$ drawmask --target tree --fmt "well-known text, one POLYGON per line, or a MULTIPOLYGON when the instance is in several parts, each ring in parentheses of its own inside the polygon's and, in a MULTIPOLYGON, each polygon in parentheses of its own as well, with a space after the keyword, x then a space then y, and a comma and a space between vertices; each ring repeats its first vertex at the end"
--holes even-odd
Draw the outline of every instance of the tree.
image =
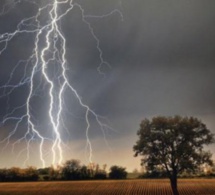
POLYGON ((107 175, 105 171, 99 170, 100 171, 96 172, 93 178, 96 179, 100 179, 98 180, 102 179, 103 180, 107 178, 107 175))
POLYGON ((39 175, 37 169, 34 167, 31 166, 23 170, 24 172, 24 180, 29 181, 37 181, 39 179, 39 175))
POLYGON ((18 167, 13 167, 7 170, 7 174, 6 177, 7 175, 6 180, 9 181, 19 181, 23 180, 23 171, 18 167))
POLYGON ((79 160, 75 160, 71 159, 73 160, 68 160, 61 169, 62 179, 69 180, 78 180, 95 179, 106 179, 106 173, 105 169, 106 167, 105 165, 103 170, 99 168, 99 165, 94 163, 90 163, 88 166, 82 165, 81 165, 79 160))
POLYGON ((59 166, 56 167, 52 166, 48 168, 48 175, 44 176, 46 177, 43 176, 44 180, 57 180, 61 179, 61 167, 59 166))
POLYGON ((82 165, 80 169, 79 173, 80 171, 79 178, 79 179, 86 180, 86 179, 90 179, 91 177, 91 173, 87 166, 83 165, 83 167, 82 165))
POLYGON ((81 167, 80 162, 79 160, 75 160, 74 159, 70 160, 66 161, 66 162, 63 167, 62 169, 62 173, 63 179, 70 180, 75 180, 80 179, 80 171, 81 167))
POLYGON ((152 172, 162 166, 168 176, 170 180, 172 190, 174 195, 178 195, 177 182, 177 176, 184 171, 190 171, 195 172, 199 166, 205 163, 211 165, 212 163, 211 157, 211 153, 203 150, 205 145, 208 145, 214 143, 214 135, 207 129, 206 125, 202 123, 199 119, 191 117, 183 117, 179 116, 171 117, 164 117, 160 116, 158 117, 154 117, 151 121, 147 119, 143 120, 140 125, 140 128, 137 133, 139 139, 136 143, 133 148, 135 152, 135 156, 142 155, 143 157, 141 165, 146 165, 147 170, 152 172))
POLYGON ((3 168, 5 169, 0 169, 0 182, 6 181, 7 175, 7 169, 3 168))
POLYGON ((107 178, 107 174, 105 170, 106 169, 106 165, 103 165, 103 169, 100 168, 99 164, 97 164, 95 168, 95 169, 93 177, 95 179, 106 179, 107 178))
POLYGON ((107 178, 107 174, 105 170, 106 169, 106 165, 103 165, 103 169, 100 168, 99 164, 91 163, 88 165, 89 174, 90 172, 90 177, 93 179, 105 179, 107 178))
POLYGON ((112 179, 126 179, 127 175, 126 168, 118 166, 114 165, 116 166, 112 166, 110 169, 109 178, 112 179))

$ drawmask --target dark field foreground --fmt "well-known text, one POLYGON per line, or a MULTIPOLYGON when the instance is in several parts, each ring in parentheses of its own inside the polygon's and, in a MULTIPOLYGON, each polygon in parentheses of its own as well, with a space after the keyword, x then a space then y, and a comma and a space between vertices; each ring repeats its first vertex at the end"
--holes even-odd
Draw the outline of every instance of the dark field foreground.
MULTIPOLYGON (((107 195, 105 194, 114 195, 136 194, 153 195, 172 195, 170 187, 169 180, 124 180, 116 181, 108 180, 106 181, 87 181, 51 182, 37 182, 15 183, 0 183, 0 195, 11 195, 9 194, 18 195, 33 195, 37 194, 41 195, 45 194, 58 195, 77 195, 75 194, 86 195, 90 194, 99 195, 107 195)), ((178 184, 179 186, 179 193, 182 195, 196 195, 194 194, 203 195, 215 195, 215 179, 181 179, 178 184)))

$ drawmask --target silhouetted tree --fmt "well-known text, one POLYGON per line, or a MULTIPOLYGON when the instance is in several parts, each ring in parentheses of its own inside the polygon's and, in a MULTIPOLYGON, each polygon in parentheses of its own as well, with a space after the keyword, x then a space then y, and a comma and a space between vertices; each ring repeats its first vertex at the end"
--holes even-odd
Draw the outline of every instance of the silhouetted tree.
POLYGON ((99 171, 95 173, 94 178, 95 179, 106 179, 107 177, 107 173, 105 171, 99 170, 99 171))
POLYGON ((95 179, 106 179, 107 178, 107 174, 105 170, 106 169, 106 165, 103 165, 103 169, 100 168, 99 164, 97 164, 95 168, 95 171, 93 177, 95 179))
POLYGON ((0 181, 2 182, 6 181, 7 175, 7 169, 0 169, 0 181))
POLYGON ((79 171, 80 172, 79 176, 79 179, 84 179, 82 180, 89 179, 91 178, 91 173, 89 169, 88 170, 87 166, 83 165, 83 167, 82 165, 79 171))
POLYGON ((118 166, 114 165, 116 166, 112 166, 110 169, 109 178, 112 179, 126 179, 127 175, 126 168, 118 166))
POLYGON ((13 167, 7 170, 6 179, 8 181, 22 181, 24 176, 24 175, 21 170, 21 169, 17 167, 13 167))
POLYGON ((91 163, 89 166, 81 165, 79 160, 67 160, 63 167, 59 166, 55 167, 51 166, 51 167, 37 169, 34 167, 30 167, 23 169, 22 169, 18 167, 13 167, 9 169, 0 169, 0 182, 9 181, 36 181, 40 179, 45 180, 76 180, 97 179, 106 179, 107 174, 105 170, 106 169, 106 165, 103 166, 103 170, 102 168, 101 170, 98 164, 91 163))
POLYGON ((62 175, 63 179, 68 180, 75 180, 80 179, 81 175, 80 177, 80 171, 81 167, 80 162, 79 160, 75 160, 74 159, 70 160, 66 161, 66 162, 63 167, 62 170, 62 175))
POLYGON ((39 175, 48 175, 49 173, 49 171, 50 167, 45 167, 47 168, 40 168, 37 170, 39 175))
POLYGON ((178 116, 172 117, 164 117, 160 116, 158 117, 154 117, 151 121, 147 119, 143 120, 137 133, 139 139, 134 146, 135 156, 141 155, 145 158, 142 159, 142 165, 145 164, 148 171, 152 171, 156 170, 160 166, 162 166, 168 176, 170 180, 173 193, 176 195, 178 194, 177 185, 177 178, 178 174, 186 170, 194 172, 199 166, 204 163, 208 164, 212 164, 211 157, 211 153, 203 151, 203 145, 208 145, 214 142, 213 135, 201 121, 196 118, 190 117, 191 118, 178 116))
POLYGON ((46 181, 51 179, 50 176, 50 167, 45 167, 47 168, 39 168, 37 171, 41 178, 41 179, 46 181))
POLYGON ((33 167, 30 167, 23 169, 17 167, 13 167, 9 169, 1 169, 0 172, 0 181, 37 181, 39 177, 39 175, 37 169, 33 167))
POLYGON ((50 168, 49 166, 48 177, 42 177, 46 180, 57 180, 61 179, 61 167, 59 166, 55 167, 51 166, 50 168))
POLYGON ((31 167, 31 166, 23 170, 24 180, 27 181, 37 181, 39 177, 39 175, 37 169, 35 167, 31 167))

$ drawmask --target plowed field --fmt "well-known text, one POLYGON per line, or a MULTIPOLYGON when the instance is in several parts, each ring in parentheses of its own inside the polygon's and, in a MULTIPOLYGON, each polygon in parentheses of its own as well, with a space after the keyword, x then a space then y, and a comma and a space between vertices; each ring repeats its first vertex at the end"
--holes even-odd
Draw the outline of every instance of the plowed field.
MULTIPOLYGON (((56 182, 41 182, 9 183, 0 183, 0 195, 48 195, 48 194, 55 195, 86 195, 90 194, 95 195, 124 195, 129 194, 136 195, 140 194, 147 195, 172 195, 171 190, 169 180, 164 179, 160 180, 123 180, 115 181, 111 180, 101 181, 74 181, 62 182, 64 181, 56 182)), ((215 195, 215 179, 182 179, 178 181, 179 193, 182 195, 215 195)))

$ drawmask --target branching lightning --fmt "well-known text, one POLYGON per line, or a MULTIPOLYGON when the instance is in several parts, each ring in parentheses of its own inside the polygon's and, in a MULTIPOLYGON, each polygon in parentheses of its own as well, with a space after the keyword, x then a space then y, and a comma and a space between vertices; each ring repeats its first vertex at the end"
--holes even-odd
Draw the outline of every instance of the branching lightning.
MULTIPOLYGON (((4 85, 0 87, 1 93, 0 98, 6 98, 8 106, 7 113, 3 118, 0 125, 3 127, 9 123, 15 124, 7 136, 0 140, 0 144, 4 144, 3 151, 12 143, 13 151, 15 146, 24 141, 26 144, 26 148, 22 149, 18 155, 26 152, 26 159, 24 164, 28 163, 30 156, 30 150, 31 144, 35 139, 39 141, 39 145, 40 159, 42 167, 47 166, 46 159, 46 150, 44 145, 46 141, 51 141, 51 153, 53 165, 60 165, 64 162, 63 151, 63 141, 61 135, 61 129, 63 125, 62 115, 64 108, 64 99, 65 91, 70 90, 78 101, 79 105, 85 110, 86 134, 86 146, 88 153, 89 161, 93 162, 93 148, 89 136, 91 125, 92 115, 102 131, 106 143, 105 130, 112 128, 102 122, 102 117, 96 114, 82 99, 68 77, 67 72, 68 66, 66 56, 66 39, 60 27, 60 21, 70 12, 76 7, 81 13, 83 23, 87 25, 88 29, 95 41, 97 50, 99 54, 100 62, 97 69, 99 74, 104 74, 101 70, 102 66, 111 66, 108 62, 104 60, 103 53, 100 46, 100 42, 87 18, 104 18, 116 13, 123 19, 122 13, 117 9, 101 16, 90 15, 86 15, 84 10, 80 4, 71 0, 47 0, 45 5, 41 6, 36 1, 26 0, 22 0, 25 2, 31 3, 38 7, 36 15, 23 19, 17 26, 16 30, 12 32, 7 32, 0 35, 0 57, 7 49, 10 42, 16 37, 23 34, 30 34, 34 36, 34 47, 31 56, 27 59, 21 60, 16 64, 7 81, 4 85), (32 104, 33 99, 43 84, 47 88, 46 92, 48 96, 48 119, 51 126, 53 138, 43 137, 43 132, 39 129, 34 115, 32 104), (10 94, 24 86, 28 86, 28 94, 25 103, 16 107, 11 110, 9 102, 10 94), (22 78, 15 85, 12 81, 17 69, 21 66, 25 66, 22 78), (27 124, 27 129, 22 137, 15 141, 11 142, 11 139, 18 130, 25 125, 22 124, 27 124), (53 64, 57 64, 57 70, 53 76, 50 72, 52 69, 53 64), (21 116, 17 116, 15 112, 25 109, 25 111, 21 116), (45 22, 41 19, 45 12, 48 18, 45 22), (63 13, 59 11, 62 6, 67 8, 63 13), (37 81, 38 74, 42 80, 37 81)), ((10 3, 5 4, 0 11, 0 16, 8 13, 22 1, 13 1, 10 3)))

